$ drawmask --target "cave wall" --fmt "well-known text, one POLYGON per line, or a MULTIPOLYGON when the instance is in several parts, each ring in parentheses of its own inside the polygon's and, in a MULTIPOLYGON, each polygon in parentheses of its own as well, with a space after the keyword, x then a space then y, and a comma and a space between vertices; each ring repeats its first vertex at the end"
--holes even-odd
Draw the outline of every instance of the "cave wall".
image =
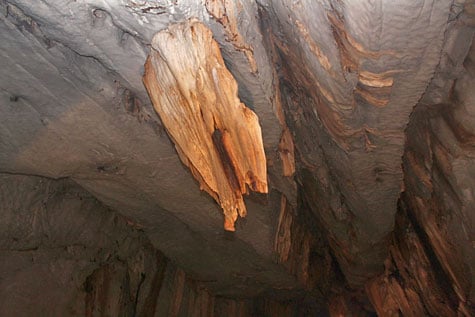
MULTIPOLYGON (((27 316, 50 311, 53 298, 55 315, 115 315, 246 316, 325 315, 380 316, 474 315, 475 278, 473 190, 475 182, 473 143, 474 9, 473 1, 303 1, 229 0, 127 1, 43 1, 33 6, 27 0, 0 0, 0 155, 2 223, 0 306, 2 314, 27 316), (257 115, 265 153, 268 193, 245 196, 247 216, 237 220, 234 233, 224 232, 222 211, 212 198, 203 193, 176 149, 177 144, 156 112, 141 80, 154 35, 187 23, 189 18, 197 19, 205 32, 211 33, 226 70, 236 82, 239 100, 257 115)), ((235 90, 224 88, 217 92, 235 97, 235 90)))
POLYGON ((167 266, 167 259, 159 252, 155 250, 142 232, 136 228, 134 223, 106 207, 77 185, 66 179, 56 181, 40 177, 1 174, 0 184, 1 206, 1 277, 0 314, 4 316, 31 316, 35 315, 54 316, 79 315, 88 316, 97 316, 99 311, 106 315, 130 315, 135 311, 154 308, 160 277, 167 266), (150 299, 148 304, 137 297, 150 299))
MULTIPOLYGON (((469 88, 475 84, 473 68, 474 46, 471 41, 462 42, 467 53, 460 54, 459 48, 452 55, 452 62, 459 66, 458 70, 452 72, 451 81, 452 87, 445 94, 429 95, 416 106, 406 133, 406 146, 403 158, 403 166, 405 173, 405 189, 400 200, 399 212, 396 218, 396 225, 385 274, 374 282, 369 284, 369 293, 379 314, 388 315, 399 311, 405 316, 437 315, 450 316, 473 316, 475 254, 473 242, 474 210, 475 201, 473 195, 475 166, 473 160, 474 151, 473 110, 475 104, 469 88), (434 100, 442 103, 433 104, 434 100)), ((463 40, 473 35, 473 31, 457 38, 463 40)))
POLYGON ((274 43, 281 58, 281 87, 289 126, 295 135, 296 150, 299 155, 301 188, 327 233, 330 245, 346 277, 352 286, 359 287, 378 271, 387 253, 387 241, 394 224, 394 216, 403 176, 400 159, 404 148, 404 131, 413 107, 424 92, 435 71, 443 42, 450 2, 439 2, 430 7, 424 6, 416 11, 412 11, 413 6, 420 6, 412 1, 399 2, 393 6, 387 3, 331 2, 296 2, 291 5, 283 1, 273 2, 270 18, 271 29, 280 31, 275 37, 274 43), (386 28, 385 25, 398 25, 401 19, 408 21, 403 28, 386 28), (414 16, 408 16, 410 10, 414 16))
POLYGON ((0 226, 0 315, 5 316, 201 316, 292 316, 297 313, 316 313, 319 308, 315 305, 302 307, 291 301, 265 298, 247 299, 236 299, 214 296, 205 287, 203 282, 195 279, 153 247, 150 241, 138 224, 103 205, 78 185, 68 179, 54 180, 41 177, 0 174, 1 217, 0 226))

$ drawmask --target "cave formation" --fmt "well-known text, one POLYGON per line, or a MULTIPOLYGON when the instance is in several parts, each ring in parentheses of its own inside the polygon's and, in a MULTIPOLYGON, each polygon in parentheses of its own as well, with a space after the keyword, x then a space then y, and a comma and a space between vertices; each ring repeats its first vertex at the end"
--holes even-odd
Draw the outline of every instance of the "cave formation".
POLYGON ((423 0, 120 0, 0 0, 0 316, 475 316, 475 3, 470 0, 437 1, 423 0))

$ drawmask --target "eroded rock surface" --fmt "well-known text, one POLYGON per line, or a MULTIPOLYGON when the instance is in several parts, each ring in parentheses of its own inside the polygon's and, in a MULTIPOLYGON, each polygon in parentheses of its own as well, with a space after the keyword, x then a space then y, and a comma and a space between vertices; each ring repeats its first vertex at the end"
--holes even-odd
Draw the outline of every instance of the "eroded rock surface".
MULTIPOLYGON (((388 315, 399 311, 405 316, 437 315, 450 316, 473 316, 475 252, 473 231, 475 220, 473 189, 475 184, 474 147, 473 123, 466 124, 471 121, 474 105, 473 99, 466 88, 474 85, 473 61, 475 52, 472 44, 467 57, 459 56, 460 69, 452 80, 453 90, 445 96, 447 103, 430 105, 419 104, 412 116, 407 132, 406 150, 403 158, 405 174, 405 191, 401 198, 400 214, 398 215, 390 255, 386 262, 386 271, 383 277, 370 284, 369 291, 379 315, 388 315)), ((470 43, 465 41, 464 46, 468 51, 470 43)), ((457 35, 464 38, 465 34, 457 35)))
POLYGON ((176 0, 116 1, 108 0, 48 1, 0 0, 0 167, 1 177, 2 235, 0 297, 2 314, 30 316, 45 312, 52 297, 58 302, 56 315, 95 315, 101 311, 111 315, 176 316, 283 316, 290 315, 473 316, 475 291, 474 220, 474 48, 475 6, 473 1, 404 1, 176 0), (21 290, 42 295, 36 300, 22 295, 21 290), (195 109, 179 117, 170 116, 184 109, 195 109), (235 232, 223 232, 223 208, 227 227, 235 232))

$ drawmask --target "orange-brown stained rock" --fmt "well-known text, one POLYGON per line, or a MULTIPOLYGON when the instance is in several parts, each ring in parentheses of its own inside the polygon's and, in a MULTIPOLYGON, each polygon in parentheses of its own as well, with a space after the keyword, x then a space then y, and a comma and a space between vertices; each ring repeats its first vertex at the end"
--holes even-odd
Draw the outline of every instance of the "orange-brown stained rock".
POLYGON ((252 73, 256 73, 258 70, 257 64, 254 57, 253 48, 246 43, 242 35, 240 34, 238 26, 238 18, 239 12, 242 8, 242 4, 238 2, 229 0, 206 0, 205 5, 208 12, 215 20, 223 26, 227 40, 238 50, 244 53, 248 61, 252 73))
POLYGON ((242 103, 237 96, 237 83, 224 64, 218 45, 213 39, 211 31, 195 19, 184 23, 176 24, 156 34, 153 39, 151 52, 145 66, 144 82, 155 108, 174 143, 182 161, 191 171, 200 184, 201 189, 207 191, 223 208, 225 219, 224 225, 226 230, 234 231, 234 223, 238 216, 246 216, 246 209, 243 199, 243 194, 247 194, 248 187, 257 192, 267 193, 267 181, 266 162, 260 126, 256 114, 242 103))
POLYGON ((283 171, 283 175, 289 177, 293 176, 295 172, 295 160, 294 147, 293 138, 291 132, 286 126, 282 134, 278 149, 282 163, 283 171))

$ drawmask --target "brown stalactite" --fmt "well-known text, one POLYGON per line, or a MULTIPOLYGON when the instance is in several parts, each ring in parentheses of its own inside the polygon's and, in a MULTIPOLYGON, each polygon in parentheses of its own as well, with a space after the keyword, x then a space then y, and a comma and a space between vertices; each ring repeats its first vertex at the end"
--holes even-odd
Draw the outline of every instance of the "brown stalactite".
POLYGON ((217 44, 212 38, 211 32, 202 24, 196 21, 191 21, 172 26, 156 35, 153 41, 151 54, 145 68, 144 82, 155 107, 174 143, 184 164, 190 167, 194 176, 200 183, 201 188, 208 192, 222 207, 225 215, 225 230, 234 231, 234 223, 238 216, 245 217, 246 209, 242 195, 247 194, 247 185, 253 191, 267 193, 266 161, 263 146, 261 132, 257 116, 237 99, 237 86, 231 74, 227 71, 217 44), (183 57, 176 53, 183 52, 183 57))

